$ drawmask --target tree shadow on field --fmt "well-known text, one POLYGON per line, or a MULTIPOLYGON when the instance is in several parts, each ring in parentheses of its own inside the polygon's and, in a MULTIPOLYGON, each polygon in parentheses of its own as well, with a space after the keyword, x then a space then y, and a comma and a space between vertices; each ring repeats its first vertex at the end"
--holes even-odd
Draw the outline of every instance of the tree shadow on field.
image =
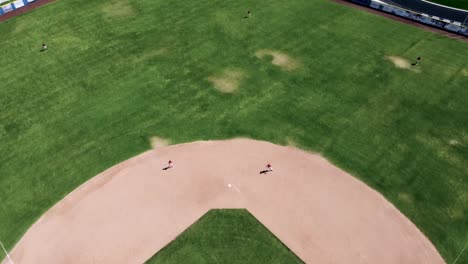
POLYGON ((262 172, 261 170, 259 174, 266 174, 270 171, 268 170, 262 170, 262 172))

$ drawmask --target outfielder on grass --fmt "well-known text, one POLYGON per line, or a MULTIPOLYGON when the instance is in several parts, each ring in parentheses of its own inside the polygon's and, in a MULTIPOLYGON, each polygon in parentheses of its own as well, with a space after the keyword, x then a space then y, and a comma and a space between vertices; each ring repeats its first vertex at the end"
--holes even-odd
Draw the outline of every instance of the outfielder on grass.
POLYGON ((421 58, 422 57, 418 57, 415 63, 412 64, 412 66, 416 66, 420 64, 421 58))

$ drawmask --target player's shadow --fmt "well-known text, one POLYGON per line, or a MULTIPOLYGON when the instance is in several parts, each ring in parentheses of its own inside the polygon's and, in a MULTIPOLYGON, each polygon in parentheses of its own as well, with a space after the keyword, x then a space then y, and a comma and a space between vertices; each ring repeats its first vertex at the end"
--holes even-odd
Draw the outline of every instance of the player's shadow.
POLYGON ((270 171, 268 170, 262 170, 262 172, 261 170, 259 174, 266 174, 270 171))
POLYGON ((171 168, 171 167, 170 168, 169 166, 164 168, 161 170, 167 170, 171 168))

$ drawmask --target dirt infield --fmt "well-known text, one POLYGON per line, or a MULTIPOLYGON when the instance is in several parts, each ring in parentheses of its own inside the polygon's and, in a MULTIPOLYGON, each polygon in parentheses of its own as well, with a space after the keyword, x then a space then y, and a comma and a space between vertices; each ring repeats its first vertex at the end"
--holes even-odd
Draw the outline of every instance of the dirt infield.
POLYGON ((38 0, 34 2, 27 5, 23 7, 12 11, 0 16, 0 22, 6 21, 7 20, 13 17, 26 13, 43 5, 44 5, 57 0, 38 0))
POLYGON ((17 263, 142 263, 167 244, 211 208, 246 208, 271 231, 307 263, 445 263, 427 238, 391 204, 378 193, 358 180, 337 168, 318 155, 311 154, 292 147, 284 147, 265 142, 243 139, 223 141, 210 141, 168 146, 146 152, 109 169, 82 185, 41 217, 27 232, 12 251, 12 258, 17 263), (269 161, 275 170, 267 174, 258 174, 269 161), (174 160, 174 168, 163 170, 169 159, 174 160))

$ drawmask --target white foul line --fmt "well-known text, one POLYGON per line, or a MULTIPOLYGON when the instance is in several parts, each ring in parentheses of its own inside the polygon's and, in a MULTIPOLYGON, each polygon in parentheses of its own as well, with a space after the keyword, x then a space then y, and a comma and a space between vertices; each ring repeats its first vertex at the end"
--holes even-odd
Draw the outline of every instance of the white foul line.
POLYGON ((462 250, 453 263, 454 264, 456 264, 459 258, 461 257, 468 245, 468 240, 467 242, 462 250))
POLYGON ((6 256, 11 263, 14 264, 14 263, 10 257, 8 253, 4 247, 1 241, 0 240, 0 244, 2 248, 6 255, 6 256))

